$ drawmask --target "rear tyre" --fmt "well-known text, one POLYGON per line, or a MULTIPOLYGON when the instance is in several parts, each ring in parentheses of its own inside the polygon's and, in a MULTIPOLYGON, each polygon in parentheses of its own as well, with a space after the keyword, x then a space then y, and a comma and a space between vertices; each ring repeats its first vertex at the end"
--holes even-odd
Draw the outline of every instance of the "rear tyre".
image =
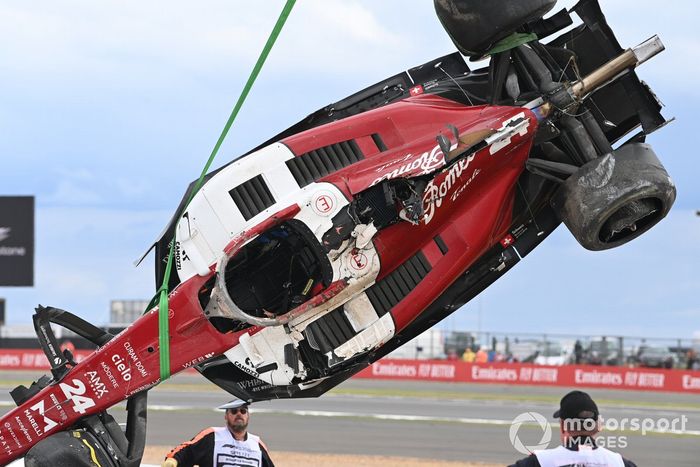
POLYGON ((520 0, 516 2, 509 0, 434 0, 434 4, 437 15, 441 23, 459 50, 465 55, 472 57, 480 56, 487 52, 496 42, 506 37, 528 22, 541 18, 545 14, 555 6, 557 0, 520 0))
POLYGON ((562 184, 552 200, 554 210, 580 244, 588 250, 597 251, 613 248, 628 242, 647 231, 667 215, 676 198, 675 186, 650 145, 634 143, 625 145, 613 153, 596 159, 584 165, 562 184))

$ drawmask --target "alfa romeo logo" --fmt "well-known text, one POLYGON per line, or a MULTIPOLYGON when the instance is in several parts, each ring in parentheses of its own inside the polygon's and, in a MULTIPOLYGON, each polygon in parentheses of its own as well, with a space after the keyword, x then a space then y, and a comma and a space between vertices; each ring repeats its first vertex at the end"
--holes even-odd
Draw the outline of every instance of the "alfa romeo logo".
POLYGON ((512 421, 509 432, 509 435, 512 446, 519 452, 526 455, 531 454, 534 450, 545 449, 548 447, 552 437, 552 429, 546 417, 539 413, 535 412, 526 412, 519 415, 512 421), (540 428, 542 432, 541 440, 536 444, 532 445, 525 445, 519 436, 519 432, 522 425, 534 426, 540 428))

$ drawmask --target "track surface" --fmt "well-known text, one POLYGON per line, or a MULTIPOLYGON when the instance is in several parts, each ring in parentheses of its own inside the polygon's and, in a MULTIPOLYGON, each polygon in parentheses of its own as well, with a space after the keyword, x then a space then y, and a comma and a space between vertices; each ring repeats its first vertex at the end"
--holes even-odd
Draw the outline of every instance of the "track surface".
MULTIPOLYGON (((313 400, 281 400, 254 404, 250 430, 261 435, 272 451, 402 456, 431 459, 481 461, 507 464, 523 456, 513 448, 509 438, 510 422, 522 412, 538 412, 550 419, 558 400, 569 389, 505 386, 351 380, 341 385, 338 391, 313 400)), ((671 394, 611 391, 590 391, 605 417, 649 419, 654 421, 686 418, 684 435, 633 432, 629 431, 608 433, 610 441, 620 443, 625 436, 626 448, 613 448, 642 466, 697 466, 700 458, 700 397, 671 394)), ((174 377, 149 394, 148 445, 174 445, 193 436, 202 428, 223 424, 223 414, 213 409, 231 397, 196 374, 174 377)), ((0 413, 8 411, 10 398, 6 389, 20 381, 29 382, 36 374, 18 373, 0 373, 0 413)), ((524 425, 517 433, 524 444, 535 444, 542 438, 542 428, 524 425)), ((554 426, 551 447, 557 442, 558 434, 554 426)), ((119 419, 123 410, 116 408, 110 411, 119 419)))

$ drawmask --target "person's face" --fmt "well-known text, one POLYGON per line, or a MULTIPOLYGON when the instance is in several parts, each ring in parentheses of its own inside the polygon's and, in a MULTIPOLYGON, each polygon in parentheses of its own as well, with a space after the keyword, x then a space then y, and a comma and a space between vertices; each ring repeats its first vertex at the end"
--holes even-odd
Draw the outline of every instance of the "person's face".
POLYGON ((594 429, 589 431, 585 430, 571 432, 567 426, 565 420, 560 419, 560 437, 562 444, 566 444, 568 438, 575 436, 587 436, 594 437, 603 429, 603 424, 602 417, 599 417, 595 425, 594 429))
POLYGON ((225 415, 225 420, 228 428, 234 432, 244 432, 247 430, 249 419, 249 411, 247 406, 237 408, 233 409, 227 409, 225 415))

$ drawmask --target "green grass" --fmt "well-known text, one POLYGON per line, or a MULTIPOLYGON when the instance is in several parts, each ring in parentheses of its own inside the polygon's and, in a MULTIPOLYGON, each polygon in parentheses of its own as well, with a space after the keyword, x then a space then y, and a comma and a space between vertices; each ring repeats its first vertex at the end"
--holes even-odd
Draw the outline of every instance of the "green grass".
MULTIPOLYGON (((327 394, 357 396, 388 397, 408 397, 413 398, 500 401, 548 403, 555 407, 559 404, 559 396, 539 394, 513 394, 441 390, 440 391, 430 390, 390 388, 359 388, 337 387, 331 390, 327 394)), ((605 406, 700 410, 700 403, 664 401, 632 401, 621 399, 596 399, 597 404, 605 406)), ((209 381, 202 379, 202 383, 179 383, 171 381, 167 381, 161 384, 153 390, 157 391, 194 392, 225 392, 209 381)), ((0 388, 11 389, 20 384, 28 386, 30 381, 24 380, 2 380, 0 384, 0 388)))

